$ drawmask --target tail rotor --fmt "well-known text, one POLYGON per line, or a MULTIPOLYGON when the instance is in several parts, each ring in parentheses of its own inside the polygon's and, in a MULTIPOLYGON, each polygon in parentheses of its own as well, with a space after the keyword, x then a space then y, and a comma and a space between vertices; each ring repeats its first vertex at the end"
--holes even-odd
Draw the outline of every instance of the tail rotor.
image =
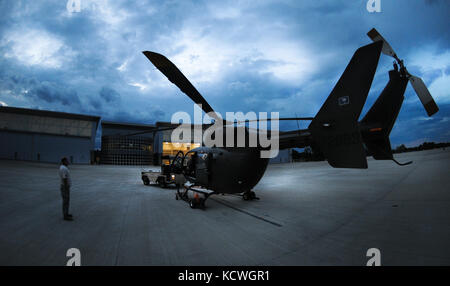
POLYGON ((400 67, 400 71, 402 75, 407 78, 415 91, 426 111, 429 117, 433 115, 440 110, 439 109, 425 84, 422 79, 409 73, 404 64, 403 60, 399 59, 399 58, 391 46, 375 28, 374 28, 367 33, 370 39, 375 42, 379 41, 383 41, 382 53, 390 56, 394 58, 400 67))

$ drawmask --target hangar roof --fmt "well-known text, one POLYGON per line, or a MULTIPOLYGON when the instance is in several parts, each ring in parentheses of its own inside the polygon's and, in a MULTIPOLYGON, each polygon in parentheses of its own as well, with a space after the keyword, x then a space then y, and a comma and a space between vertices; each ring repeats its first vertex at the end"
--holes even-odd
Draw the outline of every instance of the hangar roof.
POLYGON ((100 117, 96 116, 51 111, 10 107, 0 107, 0 130, 22 132, 68 136, 84 137, 91 138, 95 136, 95 132, 97 128, 100 117))
POLYGON ((100 116, 86 115, 78 114, 62 112, 51 111, 45 110, 31 109, 14 107, 4 106, 0 106, 0 112, 13 113, 18 114, 33 115, 49 117, 63 118, 70 119, 77 119, 81 120, 94 121, 98 122, 100 120, 100 116))
POLYGON ((132 130, 138 129, 142 129, 146 130, 150 128, 155 128, 155 125, 151 124, 146 124, 128 123, 120 122, 106 121, 102 120, 101 124, 103 129, 103 127, 109 128, 107 127, 117 128, 134 129, 132 130))

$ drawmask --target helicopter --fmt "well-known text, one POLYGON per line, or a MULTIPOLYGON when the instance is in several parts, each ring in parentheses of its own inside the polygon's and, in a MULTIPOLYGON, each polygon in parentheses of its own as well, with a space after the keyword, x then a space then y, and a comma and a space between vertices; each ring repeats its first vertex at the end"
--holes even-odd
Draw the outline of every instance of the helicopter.
MULTIPOLYGON (((389 139, 390 134, 401 108, 407 83, 410 82, 429 116, 435 114, 439 109, 422 80, 408 72, 403 62, 396 54, 388 42, 374 28, 367 33, 372 42, 356 50, 343 73, 315 117, 280 118, 276 120, 302 120, 311 121, 308 128, 284 132, 280 131, 277 138, 280 149, 312 147, 312 149, 321 152, 330 165, 335 168, 367 168, 367 152, 376 160, 391 160, 402 166, 413 162, 401 163, 394 159, 389 139), (369 92, 378 64, 381 53, 395 58, 394 69, 389 71, 389 80, 382 92, 362 120, 358 121, 369 92)), ((261 146, 250 146, 247 139, 251 132, 260 132, 245 126, 235 126, 237 122, 229 122, 221 118, 178 68, 168 59, 159 53, 144 51, 143 53, 154 66, 206 113, 221 123, 214 131, 222 134, 225 142, 226 134, 225 129, 231 125, 237 133, 239 128, 243 128, 246 135, 246 145, 242 147, 204 146, 193 149, 184 154, 181 151, 177 153, 170 166, 174 172, 183 174, 187 181, 183 190, 177 189, 175 198, 187 201, 192 208, 203 207, 209 196, 216 194, 241 194, 244 200, 258 199, 253 189, 263 176, 270 160, 260 156, 261 146), (190 191, 194 193, 193 197, 188 195, 190 191)))

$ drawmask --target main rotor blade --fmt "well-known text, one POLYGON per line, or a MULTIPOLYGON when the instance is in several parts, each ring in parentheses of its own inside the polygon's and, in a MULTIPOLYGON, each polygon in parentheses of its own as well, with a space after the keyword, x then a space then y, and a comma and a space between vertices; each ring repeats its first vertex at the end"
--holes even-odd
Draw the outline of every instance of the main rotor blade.
POLYGON ((201 105, 201 107, 206 114, 211 112, 214 114, 213 118, 217 120, 223 120, 215 112, 209 104, 183 74, 171 61, 164 56, 160 54, 154 52, 148 51, 143 51, 143 53, 152 63, 155 67, 159 70, 174 84, 184 93, 196 103, 197 105, 201 105))
POLYGON ((144 134, 157 132, 162 131, 171 130, 175 129, 180 126, 178 125, 176 126, 160 128, 156 128, 144 131, 135 132, 131 133, 122 134, 118 134, 116 135, 123 136, 131 136, 140 135, 144 134))
POLYGON ((314 119, 314 117, 294 117, 290 118, 275 118, 271 119, 271 118, 262 119, 250 120, 242 121, 230 122, 229 124, 237 123, 237 124, 246 122, 250 122, 269 121, 273 120, 276 121, 290 121, 299 120, 306 121, 310 121, 314 119))
POLYGON ((393 57, 397 60, 397 56, 393 49, 390 45, 381 35, 375 28, 372 28, 367 34, 371 40, 375 42, 377 41, 381 41, 383 42, 382 53, 393 57))
POLYGON ((429 117, 436 113, 439 109, 433 98, 421 78, 411 75, 409 75, 409 80, 416 93, 423 105, 429 117))

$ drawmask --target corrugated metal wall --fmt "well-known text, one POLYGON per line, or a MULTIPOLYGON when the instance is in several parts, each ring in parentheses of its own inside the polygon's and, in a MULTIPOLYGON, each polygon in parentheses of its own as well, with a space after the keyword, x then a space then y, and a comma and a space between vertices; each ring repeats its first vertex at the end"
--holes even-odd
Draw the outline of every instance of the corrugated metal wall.
POLYGON ((7 130, 11 130, 27 132, 50 134, 75 136, 84 137, 90 137, 92 134, 92 128, 94 128, 91 121, 85 120, 65 118, 57 118, 48 116, 30 115, 7 113, 0 113, 0 129, 7 130))
POLYGON ((70 162, 77 164, 87 164, 91 162, 90 154, 94 147, 98 121, 99 117, 48 111, 18 108, 2 107, 0 110, 0 158, 5 159, 34 161, 59 163, 62 157, 67 157, 70 162))
POLYGON ((50 162, 60 162, 60 159, 65 156, 75 164, 86 164, 90 163, 90 152, 93 148, 93 141, 89 138, 62 136, 42 134, 28 133, 5 131, 0 131, 0 158, 6 159, 19 160, 50 162))

